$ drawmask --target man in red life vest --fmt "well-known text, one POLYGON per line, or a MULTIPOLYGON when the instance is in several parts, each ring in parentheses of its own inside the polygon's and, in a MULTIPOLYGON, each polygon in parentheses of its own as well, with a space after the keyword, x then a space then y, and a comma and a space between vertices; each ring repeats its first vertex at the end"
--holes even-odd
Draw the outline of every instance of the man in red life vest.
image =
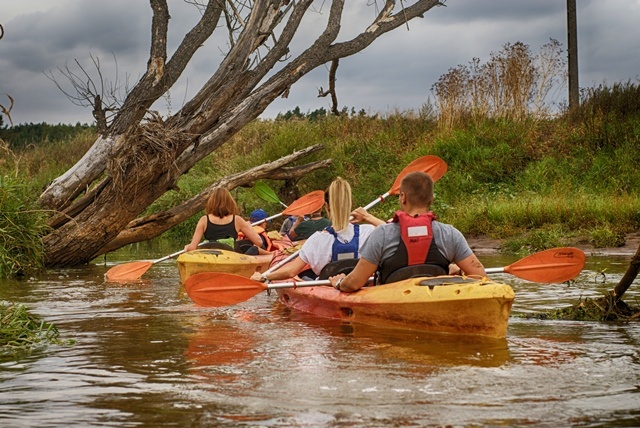
POLYGON ((342 291, 353 292, 364 286, 375 272, 379 271, 381 283, 392 282, 402 279, 401 270, 409 266, 423 266, 434 275, 449 273, 449 264, 455 263, 467 275, 486 276, 484 267, 470 248, 464 236, 453 226, 435 221, 435 215, 428 210, 434 199, 433 181, 429 175, 422 172, 413 172, 406 175, 401 182, 399 197, 401 210, 396 212, 393 222, 378 226, 370 235, 360 251, 360 258, 354 270, 346 276, 342 274, 329 278, 331 285, 342 291))

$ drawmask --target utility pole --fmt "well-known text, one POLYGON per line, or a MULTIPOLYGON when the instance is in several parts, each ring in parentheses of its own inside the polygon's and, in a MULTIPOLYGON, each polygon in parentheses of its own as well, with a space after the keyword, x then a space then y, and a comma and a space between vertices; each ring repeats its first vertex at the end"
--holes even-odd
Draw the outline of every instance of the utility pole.
POLYGON ((579 90, 578 67, 577 27, 576 6, 576 0, 567 0, 567 19, 568 41, 568 84, 569 108, 570 112, 579 106, 579 90))

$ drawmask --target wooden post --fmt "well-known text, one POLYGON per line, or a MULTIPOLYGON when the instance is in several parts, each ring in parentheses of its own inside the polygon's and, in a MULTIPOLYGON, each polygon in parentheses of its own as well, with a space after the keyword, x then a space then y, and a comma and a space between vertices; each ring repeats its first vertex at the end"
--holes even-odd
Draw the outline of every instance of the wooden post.
POLYGON ((567 0, 567 18, 568 40, 568 82, 569 110, 571 111, 579 106, 579 90, 578 67, 577 27, 576 8, 576 0, 567 0))

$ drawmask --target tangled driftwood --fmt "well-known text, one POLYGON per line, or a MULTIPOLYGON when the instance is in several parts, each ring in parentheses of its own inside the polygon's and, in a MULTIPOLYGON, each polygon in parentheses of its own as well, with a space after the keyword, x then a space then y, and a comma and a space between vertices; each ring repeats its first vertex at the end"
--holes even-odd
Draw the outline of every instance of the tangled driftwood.
POLYGON ((114 183, 122 188, 124 187, 123 181, 125 176, 131 177, 127 175, 127 171, 132 172, 134 177, 138 175, 157 168, 168 172, 171 168, 177 169, 175 174, 179 175, 175 162, 176 157, 180 154, 180 147, 191 144, 195 136, 181 131, 176 127, 167 126, 160 115, 155 112, 150 112, 147 122, 134 127, 121 137, 126 144, 117 144, 114 148, 115 153, 125 147, 126 153, 120 153, 111 157, 108 162, 108 171, 114 183))

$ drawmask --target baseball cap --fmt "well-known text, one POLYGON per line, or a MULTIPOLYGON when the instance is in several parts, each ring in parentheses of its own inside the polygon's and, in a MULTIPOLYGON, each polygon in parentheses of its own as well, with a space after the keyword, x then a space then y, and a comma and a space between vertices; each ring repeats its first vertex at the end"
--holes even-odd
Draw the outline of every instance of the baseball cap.
POLYGON ((250 222, 252 223, 257 222, 263 220, 267 218, 267 214, 264 210, 260 209, 255 209, 257 210, 252 211, 250 215, 250 222))

